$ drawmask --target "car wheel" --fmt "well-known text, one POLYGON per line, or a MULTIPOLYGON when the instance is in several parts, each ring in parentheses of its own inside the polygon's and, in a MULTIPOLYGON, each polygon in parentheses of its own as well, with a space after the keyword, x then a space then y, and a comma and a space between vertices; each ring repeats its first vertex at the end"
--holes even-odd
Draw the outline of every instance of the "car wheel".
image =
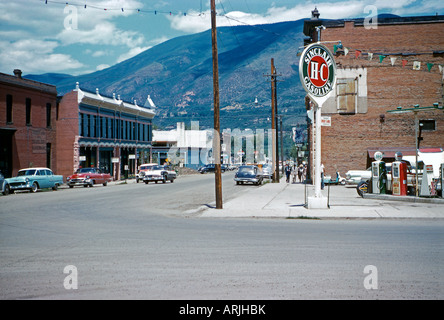
POLYGON ((149 182, 147 179, 145 182, 144 180, 145 184, 146 184, 150 183, 149 182))
POLYGON ((69 185, 69 188, 73 188, 74 186, 73 185, 69 185))
POLYGON ((37 182, 34 182, 31 189, 31 192, 35 193, 35 191, 36 193, 38 189, 38 185, 37 182))
POLYGON ((363 197, 364 193, 367 193, 368 191, 368 185, 367 181, 361 181, 357 186, 356 188, 357 190, 358 195, 362 197, 363 197))
POLYGON ((53 191, 57 191, 58 189, 58 184, 55 184, 52 188, 53 191))
POLYGON ((9 195, 11 192, 10 188, 8 184, 6 184, 3 192, 1 193, 4 195, 9 195))
POLYGON ((171 183, 174 183, 174 179, 171 179, 171 183))
POLYGON ((103 184, 103 186, 107 186, 107 182, 108 183, 106 180, 103 184))

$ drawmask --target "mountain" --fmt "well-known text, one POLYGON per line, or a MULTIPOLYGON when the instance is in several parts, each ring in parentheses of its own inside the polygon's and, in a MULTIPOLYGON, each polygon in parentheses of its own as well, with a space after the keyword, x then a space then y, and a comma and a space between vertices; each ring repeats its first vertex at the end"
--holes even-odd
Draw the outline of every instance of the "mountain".
MULTIPOLYGON (((177 121, 183 121, 188 125, 192 121, 199 121, 201 128, 213 127, 213 87, 211 29, 201 33, 174 38, 149 49, 134 57, 106 69, 89 74, 77 76, 58 74, 26 75, 27 78, 56 85, 60 96, 74 89, 77 81, 82 89, 93 92, 99 87, 101 95, 120 95, 122 100, 131 101, 135 100, 142 106, 149 94, 157 107, 158 113, 154 123, 161 128, 168 128, 176 125, 177 121)), ((304 92, 300 83, 298 72, 298 48, 303 45, 303 20, 299 20, 265 25, 224 27, 217 28, 219 75, 221 128, 269 128, 271 111, 271 90, 270 77, 265 76, 271 72, 271 59, 273 57, 278 76, 277 92, 279 113, 284 115, 284 123, 290 126, 305 122, 304 92)))

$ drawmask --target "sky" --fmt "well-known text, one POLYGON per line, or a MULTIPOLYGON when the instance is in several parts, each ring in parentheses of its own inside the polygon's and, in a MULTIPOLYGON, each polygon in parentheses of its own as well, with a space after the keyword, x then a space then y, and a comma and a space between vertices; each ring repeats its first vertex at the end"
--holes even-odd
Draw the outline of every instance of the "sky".
MULTIPOLYGON (((210 11, 210 0, 23 0, 0 0, 0 73, 13 74, 13 69, 21 69, 23 74, 64 73, 74 75, 84 74, 104 69, 134 56, 160 43, 179 36, 201 32, 211 28, 210 11)), ((217 26, 233 26, 241 24, 265 24, 309 18, 313 9, 317 6, 322 18, 330 19, 363 18, 383 13, 388 13, 404 16, 444 14, 444 1, 440 0, 320 0, 312 1, 292 0, 216 0, 217 26)))

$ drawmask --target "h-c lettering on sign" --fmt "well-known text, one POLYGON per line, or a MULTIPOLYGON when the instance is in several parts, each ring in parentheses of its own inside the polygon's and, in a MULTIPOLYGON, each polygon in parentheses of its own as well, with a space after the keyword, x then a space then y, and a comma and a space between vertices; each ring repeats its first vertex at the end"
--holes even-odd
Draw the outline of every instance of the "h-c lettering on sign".
POLYGON ((311 74, 310 78, 314 80, 318 80, 319 66, 318 62, 312 61, 311 62, 311 74))

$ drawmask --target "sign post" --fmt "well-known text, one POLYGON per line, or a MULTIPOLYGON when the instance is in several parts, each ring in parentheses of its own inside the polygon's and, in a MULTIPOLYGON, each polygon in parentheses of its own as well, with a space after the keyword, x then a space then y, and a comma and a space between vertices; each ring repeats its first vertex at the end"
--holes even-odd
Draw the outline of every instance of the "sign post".
POLYGON ((327 208, 327 199, 322 196, 321 189, 321 125, 322 127, 321 111, 323 103, 331 96, 336 83, 336 64, 333 56, 327 47, 319 43, 315 43, 308 46, 303 52, 300 59, 299 68, 300 79, 303 86, 312 101, 316 103, 315 110, 316 131, 315 152, 315 193, 314 197, 308 197, 308 208, 327 208))

